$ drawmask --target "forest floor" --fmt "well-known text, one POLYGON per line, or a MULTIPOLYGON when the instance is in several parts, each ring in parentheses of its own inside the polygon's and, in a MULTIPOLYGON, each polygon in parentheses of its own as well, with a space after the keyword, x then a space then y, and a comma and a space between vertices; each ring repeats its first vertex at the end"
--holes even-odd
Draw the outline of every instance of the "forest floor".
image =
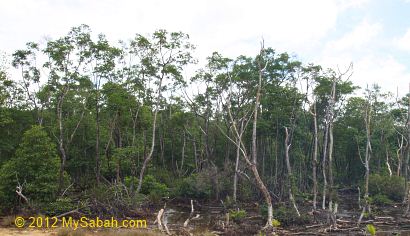
MULTIPOLYGON (((382 236, 387 235, 393 235, 410 236, 410 217, 404 217, 403 214, 405 207, 403 204, 395 204, 385 205, 381 207, 373 207, 373 216, 363 219, 360 226, 356 225, 360 212, 357 201, 357 195, 354 191, 348 190, 343 190, 338 193, 339 199, 339 203, 336 228, 328 223, 328 215, 326 211, 319 210, 313 214, 311 210, 311 203, 307 202, 299 205, 299 210, 304 217, 302 221, 293 219, 290 219, 288 223, 283 222, 281 226, 275 229, 275 232, 280 235, 366 235, 366 225, 370 224, 375 226, 378 235, 382 236)), ((260 215, 260 210, 258 204, 245 204, 240 207, 246 211, 246 216, 238 221, 234 222, 230 219, 228 227, 226 216, 227 210, 221 203, 205 204, 194 202, 194 214, 191 214, 191 209, 190 200, 180 202, 168 202, 165 211, 163 221, 169 229, 172 235, 260 235, 259 231, 266 223, 260 215), (184 228, 184 223, 187 219, 199 214, 199 217, 190 221, 188 225, 184 228)), ((148 229, 134 230, 127 229, 105 230, 73 230, 58 228, 53 230, 49 229, 44 230, 36 229, 31 230, 26 228, 19 229, 14 227, 0 227, 0 235, 47 236, 109 236, 114 235, 125 236, 144 235, 148 236, 163 235, 167 235, 158 231, 157 225, 154 221, 157 213, 153 210, 152 214, 147 217, 148 229)), ((154 208, 159 210, 162 206, 158 206, 154 208)))

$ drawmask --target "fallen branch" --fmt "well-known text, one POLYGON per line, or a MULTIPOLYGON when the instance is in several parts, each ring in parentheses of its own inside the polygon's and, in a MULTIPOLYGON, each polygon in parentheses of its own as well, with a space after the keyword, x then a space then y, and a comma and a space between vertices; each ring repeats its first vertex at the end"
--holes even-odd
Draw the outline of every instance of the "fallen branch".
POLYGON ((165 230, 168 235, 170 235, 170 232, 167 226, 167 224, 165 220, 164 222, 165 211, 166 205, 164 205, 164 208, 160 209, 160 211, 158 212, 156 220, 155 219, 154 224, 156 223, 158 224, 158 228, 160 231, 164 231, 165 228, 165 230))
POLYGON ((183 226, 185 228, 187 227, 190 221, 196 219, 200 217, 200 215, 198 214, 194 217, 193 218, 194 212, 193 200, 191 198, 191 211, 190 215, 184 223, 183 226))
POLYGON ((306 228, 306 229, 318 227, 325 225, 323 224, 315 224, 317 225, 312 225, 304 227, 306 228))
POLYGON ((65 189, 61 195, 61 197, 63 197, 70 187, 73 186, 74 183, 71 184, 65 189))
POLYGON ((73 210, 72 210, 68 212, 61 214, 57 216, 54 217, 59 218, 66 216, 67 215, 69 215, 75 213, 81 213, 77 210, 80 210, 78 208, 73 210))
POLYGON ((158 212, 156 221, 153 223, 157 222, 158 224, 158 229, 161 231, 163 231, 162 220, 161 221, 162 217, 163 213, 164 213, 164 209, 162 207, 162 210, 161 208, 159 212, 158 212))
POLYGON ((19 184, 16 188, 16 192, 20 197, 24 199, 27 204, 29 204, 28 198, 27 197, 23 195, 22 190, 23 192, 23 187, 19 184))
POLYGON ((350 224, 351 223, 355 223, 353 222, 348 220, 336 219, 337 222, 342 223, 350 224))

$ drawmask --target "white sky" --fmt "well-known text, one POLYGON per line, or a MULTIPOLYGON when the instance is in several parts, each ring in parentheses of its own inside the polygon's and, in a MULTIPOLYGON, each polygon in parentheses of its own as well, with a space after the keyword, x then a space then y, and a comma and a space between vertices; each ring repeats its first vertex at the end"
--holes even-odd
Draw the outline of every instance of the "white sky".
POLYGON ((306 63, 313 62, 325 67, 344 68, 352 61, 354 65, 354 74, 352 79, 355 84, 365 88, 367 84, 378 83, 384 90, 395 92, 399 87, 399 95, 403 97, 407 93, 410 80, 410 2, 405 0, 269 0, 237 1, 219 0, 153 0, 149 1, 125 0, 0 0, 0 50, 10 54, 15 50, 24 48, 27 41, 44 41, 46 37, 56 38, 65 35, 71 27, 83 24, 89 25, 95 34, 104 33, 113 41, 131 39, 136 33, 149 34, 158 29, 165 29, 169 31, 182 31, 191 35, 191 42, 197 46, 195 56, 202 61, 214 51, 218 51, 229 57, 235 57, 241 54, 252 56, 258 52, 260 39, 264 38, 265 46, 274 48, 279 52, 287 52, 306 63))

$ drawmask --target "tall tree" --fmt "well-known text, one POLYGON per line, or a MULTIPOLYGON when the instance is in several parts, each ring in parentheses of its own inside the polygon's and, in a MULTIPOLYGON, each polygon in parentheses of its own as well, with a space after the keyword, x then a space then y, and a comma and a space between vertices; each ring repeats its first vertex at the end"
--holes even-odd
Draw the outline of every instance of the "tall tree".
POLYGON ((137 35, 133 42, 131 43, 140 57, 141 63, 141 67, 144 71, 143 76, 147 76, 150 80, 154 80, 154 85, 156 85, 156 95, 154 103, 155 105, 152 126, 151 146, 149 150, 146 154, 140 172, 138 186, 136 192, 139 193, 141 189, 143 177, 148 164, 153 156, 156 139, 156 132, 157 118, 163 97, 161 93, 165 90, 166 86, 176 86, 179 84, 183 83, 183 78, 181 73, 182 67, 192 62, 193 62, 191 52, 194 48, 194 46, 188 42, 189 36, 180 32, 175 32, 169 33, 164 30, 160 30, 153 33, 151 40, 141 35, 137 35))
POLYGON ((69 145, 73 138, 82 119, 83 115, 78 119, 77 124, 68 137, 66 128, 64 124, 66 110, 71 109, 66 101, 68 94, 73 93, 80 84, 82 85, 82 80, 84 80, 82 73, 89 61, 90 37, 90 30, 88 26, 84 25, 72 28, 68 35, 53 41, 48 41, 46 46, 43 50, 44 54, 48 57, 48 61, 42 66, 49 71, 49 75, 48 82, 42 91, 53 97, 58 128, 58 136, 56 136, 60 153, 59 191, 63 189, 63 178, 67 160, 67 150, 69 145))

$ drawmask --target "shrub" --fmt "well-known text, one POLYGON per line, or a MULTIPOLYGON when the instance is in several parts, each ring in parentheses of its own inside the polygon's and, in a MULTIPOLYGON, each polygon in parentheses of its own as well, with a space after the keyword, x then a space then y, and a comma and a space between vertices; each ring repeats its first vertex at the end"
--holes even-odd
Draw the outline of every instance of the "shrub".
POLYGON ((369 234, 373 236, 376 235, 376 229, 374 225, 370 224, 368 224, 367 226, 366 224, 366 229, 369 234))
POLYGON ((50 204, 45 205, 43 208, 46 212, 45 213, 49 215, 58 215, 67 212, 76 208, 77 206, 72 200, 71 198, 67 197, 60 197, 50 204))
POLYGON ((211 194, 211 185, 209 181, 202 182, 202 178, 195 174, 194 174, 179 181, 178 181, 173 191, 173 196, 178 197, 191 198, 202 199, 209 198, 211 194))
POLYGON ((231 210, 229 211, 229 215, 232 220, 237 223, 239 223, 245 218, 247 213, 246 212, 245 210, 241 210, 237 209, 238 210, 231 210))
POLYGON ((157 201, 161 200, 161 198, 170 196, 169 195, 169 191, 168 187, 164 184, 157 181, 154 176, 150 175, 146 175, 143 180, 141 191, 141 193, 148 195, 151 201, 157 202, 157 201))
POLYGON ((34 126, 25 132, 21 143, 15 153, 15 157, 7 161, 0 170, 0 199, 2 203, 2 207, 8 208, 18 200, 14 191, 19 183, 23 186, 23 193, 29 200, 32 205, 42 204, 46 204, 54 201, 56 192, 58 187, 59 161, 55 145, 41 126, 34 126))
POLYGON ((373 174, 369 176, 369 191, 370 195, 374 196, 375 195, 383 195, 389 198, 390 200, 395 201, 400 201, 403 199, 405 192, 405 179, 399 176, 382 176, 377 174, 373 174))
POLYGON ((279 220, 275 219, 273 219, 272 222, 272 226, 275 227, 279 227, 281 224, 279 220))
POLYGON ((385 195, 381 194, 376 194, 376 195, 369 198, 371 204, 379 205, 379 206, 392 204, 394 202, 385 195))

